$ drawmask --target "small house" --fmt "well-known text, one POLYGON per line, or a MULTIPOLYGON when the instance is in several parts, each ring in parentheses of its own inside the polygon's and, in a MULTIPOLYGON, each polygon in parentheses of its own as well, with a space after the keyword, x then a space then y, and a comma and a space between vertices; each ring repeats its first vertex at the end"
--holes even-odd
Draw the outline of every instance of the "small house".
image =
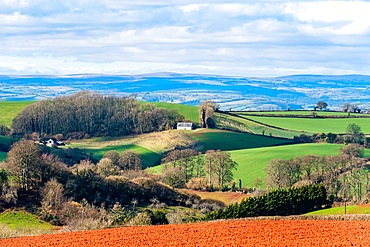
POLYGON ((180 130, 191 130, 195 129, 195 127, 193 123, 185 122, 180 122, 178 123, 177 124, 177 129, 180 130))
POLYGON ((57 140, 56 138, 51 138, 45 142, 45 145, 51 147, 65 146, 65 143, 57 140))

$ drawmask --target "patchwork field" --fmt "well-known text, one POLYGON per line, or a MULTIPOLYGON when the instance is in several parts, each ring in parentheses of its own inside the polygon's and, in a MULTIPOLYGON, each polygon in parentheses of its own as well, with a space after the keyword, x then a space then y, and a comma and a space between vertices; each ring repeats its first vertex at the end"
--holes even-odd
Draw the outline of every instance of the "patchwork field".
POLYGON ((299 135, 301 133, 294 131, 284 130, 271 127, 258 123, 252 121, 245 118, 250 116, 234 116, 226 114, 218 114, 218 116, 222 118, 218 119, 217 126, 220 128, 224 128, 238 131, 247 132, 254 134, 269 136, 276 137, 291 139, 295 136, 299 135))
POLYGON ((370 134, 370 118, 342 118, 338 119, 324 118, 297 118, 275 117, 249 116, 247 117, 250 119, 265 124, 289 130, 305 132, 312 133, 342 133, 342 134, 346 132, 346 129, 349 124, 354 123, 360 126, 362 131, 366 134, 370 134))
POLYGON ((30 237, 26 237, 0 240, 0 246, 41 246, 113 246, 221 246, 268 246, 273 247, 284 246, 366 246, 370 241, 370 222, 358 221, 311 220, 256 220, 252 221, 244 220, 235 220, 233 221, 226 221, 172 225, 132 227, 78 232, 30 237))
MULTIPOLYGON (((299 111, 252 111, 232 112, 235 114, 248 116, 253 115, 260 115, 262 116, 267 115, 271 115, 292 116, 312 116, 313 111, 306 110, 303 110, 299 111)), ((349 113, 344 112, 340 112, 322 111, 316 111, 314 112, 319 116, 336 116, 347 117, 349 113)), ((367 115, 356 113, 351 113, 350 116, 367 116, 367 115)))

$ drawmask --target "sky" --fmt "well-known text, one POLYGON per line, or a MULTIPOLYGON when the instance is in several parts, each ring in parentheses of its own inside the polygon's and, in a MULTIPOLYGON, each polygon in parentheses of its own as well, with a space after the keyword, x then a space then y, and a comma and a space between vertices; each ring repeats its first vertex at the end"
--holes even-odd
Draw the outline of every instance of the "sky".
POLYGON ((181 0, 175 1, 159 0, 0 0, 0 75, 57 75, 91 73, 108 74, 139 74, 159 72, 167 72, 267 77, 296 74, 370 74, 370 1, 285 1, 271 0, 249 1, 203 0, 181 0))

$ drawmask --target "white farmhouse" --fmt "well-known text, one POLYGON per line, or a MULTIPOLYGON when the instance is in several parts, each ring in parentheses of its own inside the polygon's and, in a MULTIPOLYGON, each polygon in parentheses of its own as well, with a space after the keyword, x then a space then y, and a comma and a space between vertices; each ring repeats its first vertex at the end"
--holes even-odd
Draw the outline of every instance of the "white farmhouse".
POLYGON ((185 122, 181 122, 177 123, 177 129, 180 130, 193 130, 195 127, 193 123, 185 122))

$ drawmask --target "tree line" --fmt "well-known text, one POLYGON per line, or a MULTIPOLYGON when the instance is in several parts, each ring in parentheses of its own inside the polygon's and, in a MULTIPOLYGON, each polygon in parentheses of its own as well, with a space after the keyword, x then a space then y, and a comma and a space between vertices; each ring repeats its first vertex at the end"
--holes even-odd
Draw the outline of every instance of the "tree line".
POLYGON ((40 135, 50 135, 61 134, 65 137, 70 138, 93 136, 122 136, 132 134, 137 134, 155 131, 160 131, 174 128, 177 122, 183 120, 183 117, 173 110, 167 110, 163 108, 156 108, 154 105, 141 103, 130 97, 123 97, 105 96, 95 93, 84 91, 70 96, 63 96, 52 99, 43 100, 35 103, 28 106, 14 119, 11 127, 14 133, 21 134, 29 134, 36 133, 40 135))
POLYGON ((270 189, 277 189, 288 188, 295 186, 316 183, 323 183, 327 190, 329 195, 337 199, 346 197, 351 198, 359 203, 370 190, 370 174, 369 169, 365 159, 361 158, 364 152, 363 148, 357 144, 352 144, 341 148, 339 156, 331 156, 323 157, 315 155, 309 155, 302 157, 297 157, 288 160, 276 159, 270 161, 266 168, 266 187, 270 189))
POLYGON ((274 216, 278 215, 282 216, 291 215, 297 215, 320 209, 324 206, 328 204, 326 190, 322 184, 317 184, 313 185, 309 185, 296 188, 283 189, 275 190, 258 197, 251 197, 242 201, 241 203, 232 204, 225 208, 210 212, 204 217, 208 220, 225 219, 264 216, 274 216))

